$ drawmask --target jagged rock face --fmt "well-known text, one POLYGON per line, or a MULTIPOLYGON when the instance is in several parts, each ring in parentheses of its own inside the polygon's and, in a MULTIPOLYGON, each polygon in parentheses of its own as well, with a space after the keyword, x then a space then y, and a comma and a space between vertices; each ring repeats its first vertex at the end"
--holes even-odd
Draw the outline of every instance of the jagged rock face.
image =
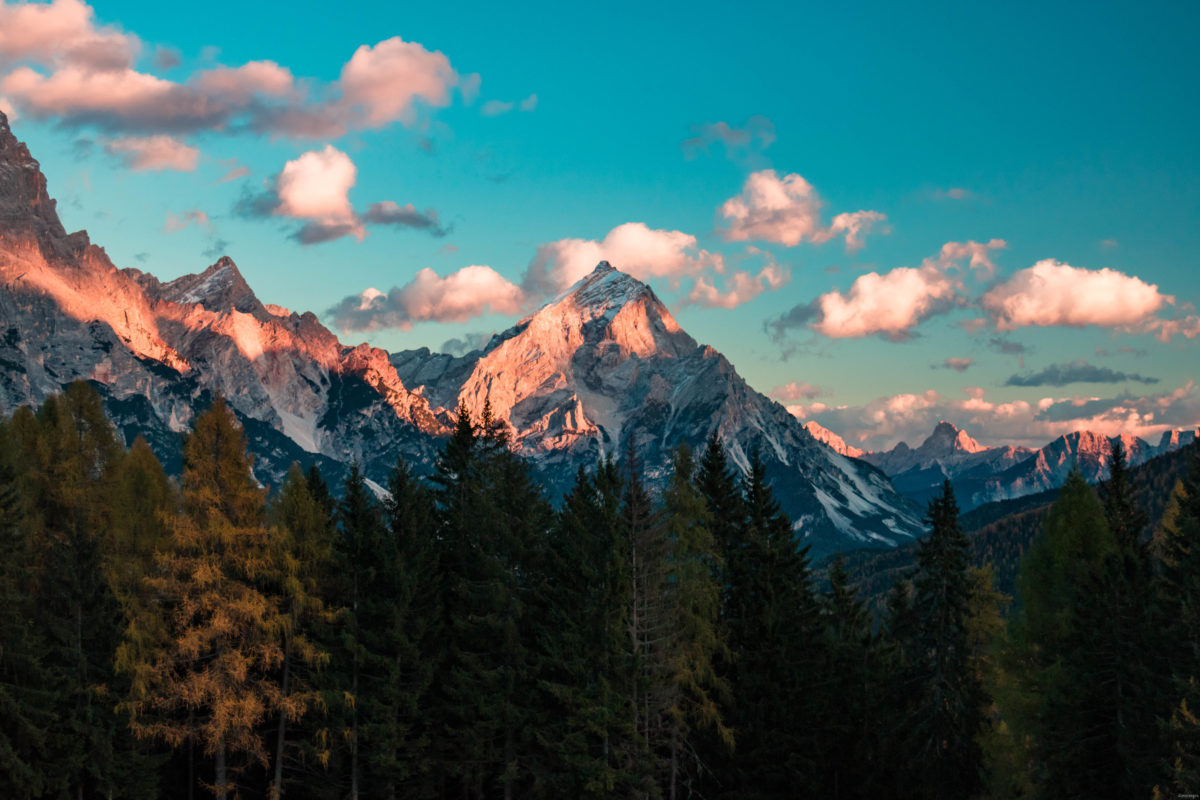
POLYGON ((579 465, 592 466, 602 454, 618 452, 628 438, 644 460, 648 481, 660 486, 668 473, 672 450, 682 442, 698 451, 717 425, 733 461, 745 470, 752 449, 759 448, 782 503, 816 554, 850 546, 889 546, 921 533, 917 510, 894 492, 884 475, 819 443, 785 408, 751 389, 723 356, 685 333, 648 286, 602 262, 595 271, 557 300, 491 340, 484 349, 455 358, 423 350, 395 353, 391 360, 403 382, 421 392, 436 407, 453 408, 462 402, 476 416, 489 401, 494 415, 505 422, 518 449, 535 462, 551 485, 565 490, 579 465))
POLYGON ((187 428, 196 412, 221 393, 242 419, 258 461, 256 471, 263 482, 276 482, 294 458, 335 468, 357 458, 370 476, 381 484, 400 451, 422 466, 431 464, 437 445, 432 436, 446 432, 446 424, 400 382, 384 351, 366 346, 345 347, 311 314, 297 315, 261 303, 227 256, 203 272, 165 283, 136 270, 118 270, 85 233, 65 234, 38 164, 15 138, 0 113, 0 278, 5 288, 0 301, 0 409, 8 413, 19 404, 37 404, 75 379, 90 380, 100 391, 111 414, 127 437, 142 432, 168 464, 178 458, 178 432, 187 428))
POLYGON ((1140 438, 1127 434, 1116 437, 1108 437, 1089 431, 1077 431, 1058 438, 1036 451, 1031 457, 986 481, 972 497, 976 504, 1018 497, 1043 491, 1061 486, 1072 469, 1078 467, 1087 481, 1096 482, 1107 479, 1112 443, 1120 439, 1130 466, 1138 465, 1159 453, 1140 438))
POLYGON ((858 458, 868 455, 866 451, 848 444, 842 437, 814 421, 810 421, 804 424, 804 428, 816 439, 843 456, 858 458))

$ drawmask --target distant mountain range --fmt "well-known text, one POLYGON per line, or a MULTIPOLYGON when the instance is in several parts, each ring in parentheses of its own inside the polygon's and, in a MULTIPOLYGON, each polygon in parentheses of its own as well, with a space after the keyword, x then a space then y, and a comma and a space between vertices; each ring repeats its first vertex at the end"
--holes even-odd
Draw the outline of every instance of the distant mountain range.
MULTIPOLYGON (((951 481, 961 508, 965 511, 990 502, 1034 494, 1061 486, 1072 467, 1077 465, 1089 483, 1107 479, 1112 444, 1119 437, 1131 465, 1139 465, 1154 457, 1177 449, 1196 440, 1198 430, 1177 430, 1165 432, 1156 446, 1129 434, 1111 438, 1089 431, 1078 431, 1061 436, 1036 450, 1022 447, 983 447, 965 432, 949 422, 940 421, 926 440, 915 449, 902 442, 887 451, 866 453, 859 451, 858 457, 878 467, 890 476, 896 489, 920 504, 924 504, 939 490, 946 479, 951 481)), ((837 442, 842 441, 835 434, 826 433, 837 442)))
POLYGON ((179 434, 217 394, 224 396, 245 426, 259 481, 275 485, 292 462, 318 463, 334 482, 356 460, 378 488, 400 455, 421 471, 430 471, 461 402, 476 416, 486 400, 510 430, 515 448, 529 459, 553 494, 565 490, 577 471, 630 441, 640 454, 651 486, 662 486, 674 447, 683 442, 698 450, 716 426, 734 463, 743 469, 756 450, 798 534, 818 555, 850 547, 890 547, 922 534, 921 508, 897 491, 883 471, 822 444, 782 406, 750 388, 725 357, 686 334, 649 287, 605 263, 557 299, 471 353, 457 357, 421 349, 390 354, 367 345, 345 346, 310 313, 300 314, 260 302, 230 258, 223 257, 204 271, 165 283, 136 269, 118 269, 85 232, 65 232, 38 164, 0 116, 0 393, 0 409, 9 414, 18 404, 37 404, 78 378, 93 383, 126 440, 143 434, 172 471, 179 471, 179 434))

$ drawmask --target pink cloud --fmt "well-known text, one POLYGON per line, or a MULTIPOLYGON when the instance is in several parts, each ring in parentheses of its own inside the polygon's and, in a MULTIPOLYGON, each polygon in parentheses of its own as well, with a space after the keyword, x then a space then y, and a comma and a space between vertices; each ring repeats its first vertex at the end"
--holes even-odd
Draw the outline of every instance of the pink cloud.
POLYGON ((221 104, 195 90, 131 69, 94 71, 75 66, 67 66, 54 72, 48 77, 27 67, 18 68, 0 80, 0 88, 26 112, 38 119, 56 116, 73 123, 93 123, 115 129, 177 131, 222 127, 228 114, 221 104))
POLYGON ((365 231, 349 200, 348 193, 356 182, 357 168, 349 156, 328 144, 323 150, 306 152, 297 158, 286 163, 276 182, 278 201, 274 214, 308 221, 340 231, 340 235, 353 235, 361 241, 365 235, 365 231))
POLYGON ((167 212, 163 230, 164 233, 172 233, 181 231, 187 228, 189 224, 194 224, 200 227, 207 227, 210 223, 209 216, 203 211, 198 209, 194 209, 177 216, 171 212, 167 212))
POLYGON ((421 269, 409 283, 385 293, 373 288, 344 299, 327 312, 341 330, 367 331, 388 328, 410 329, 414 322, 428 321, 443 322, 461 322, 488 312, 507 314, 519 314, 523 304, 523 295, 520 288, 487 266, 467 266, 442 278, 430 268, 421 269))
POLYGON ((31 61, 47 65, 68 64, 91 70, 118 70, 130 67, 141 45, 137 38, 110 27, 99 28, 95 25, 93 8, 78 0, 54 0, 49 3, 0 3, 0 62, 31 61))
POLYGON ((396 120, 410 125, 414 117, 414 102, 418 100, 436 108, 450 103, 450 90, 459 83, 459 77, 446 56, 438 51, 431 52, 418 43, 404 41, 398 37, 392 37, 373 46, 361 45, 342 69, 339 83, 343 105, 361 110, 365 126, 377 128, 396 120))
POLYGON ((235 68, 222 66, 199 72, 188 82, 205 95, 225 102, 232 106, 247 106, 258 96, 285 98, 296 96, 295 80, 290 70, 272 61, 252 61, 235 68))
POLYGON ((127 167, 135 171, 155 171, 172 170, 190 172, 196 169, 200 153, 198 149, 187 145, 178 140, 166 135, 156 135, 147 137, 127 137, 115 139, 105 143, 104 148, 110 155, 119 156, 127 167))
POLYGON ((570 286, 591 272, 600 261, 607 260, 619 269, 642 280, 657 278, 679 279, 684 276, 695 275, 708 268, 724 270, 721 256, 699 248, 696 237, 684 232, 652 229, 643 223, 631 222, 615 227, 601 241, 582 239, 563 239, 540 246, 534 259, 526 271, 522 284, 528 294, 533 297, 552 295, 570 286))
POLYGON ((876 224, 886 221, 886 215, 873 211, 846 212, 836 216, 828 228, 821 221, 821 210, 823 203, 810 183, 798 174, 793 173, 780 178, 773 168, 752 173, 747 179, 740 194, 728 200, 717 210, 728 226, 720 232, 728 241, 765 241, 792 247, 805 240, 820 244, 842 235, 848 250, 858 249, 863 245, 862 237, 876 224))
POLYGON ((736 271, 726 278, 724 291, 718 290, 710 276, 698 275, 687 298, 688 303, 706 307, 735 308, 755 298, 764 292, 780 288, 790 280, 790 274, 772 261, 755 274, 742 270, 736 271))
POLYGON ((1130 330, 1141 329, 1157 324, 1153 318, 1166 305, 1174 303, 1174 297, 1160 293, 1157 286, 1112 269, 1090 270, 1047 259, 1016 273, 1007 280, 986 292, 981 299, 981 305, 990 315, 997 329, 1003 332, 1029 326, 1058 326, 1081 327, 1092 325, 1130 330))
POLYGON ((508 101, 502 101, 493 99, 485 102, 482 106, 480 110, 481 115, 491 117, 501 115, 513 110, 515 103, 508 101))
POLYGON ((984 244, 973 240, 965 242, 948 242, 944 244, 938 258, 938 263, 945 267, 964 259, 969 259, 968 264, 969 268, 974 271, 977 277, 983 280, 990 279, 995 272, 995 265, 992 259, 992 251, 1003 249, 1007 248, 1007 241, 1000 239, 994 238, 984 244))
POLYGON ((808 382, 798 382, 794 381, 774 388, 769 393, 769 397, 785 402, 795 402, 827 395, 828 391, 808 382))
POLYGON ((906 339, 914 327, 927 317, 951 307, 956 300, 959 284, 939 269, 928 267, 917 268, 901 267, 882 274, 873 272, 859 276, 845 295, 837 290, 821 295, 812 305, 815 316, 811 326, 815 331, 831 338, 858 338, 879 333, 892 340, 906 339))

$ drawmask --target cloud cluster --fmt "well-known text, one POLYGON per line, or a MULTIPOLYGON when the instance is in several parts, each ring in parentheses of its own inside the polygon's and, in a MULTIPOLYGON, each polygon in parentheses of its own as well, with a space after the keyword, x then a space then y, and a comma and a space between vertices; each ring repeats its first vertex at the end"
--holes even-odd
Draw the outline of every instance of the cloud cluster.
POLYGON ((409 284, 391 289, 387 294, 371 287, 358 295, 345 298, 325 313, 344 331, 369 331, 387 328, 410 329, 413 323, 424 321, 461 322, 488 312, 507 314, 520 313, 523 301, 521 289, 488 266, 467 266, 442 278, 430 268, 421 269, 409 284))
POLYGON ((808 382, 798 382, 794 381, 774 388, 767 394, 772 398, 786 403, 812 399, 828 395, 829 391, 808 382))
MULTIPOLYGON (((268 60, 196 71, 179 82, 137 68, 141 44, 135 36, 95 24, 93 8, 78 0, 53 0, 47 4, 0 4, 0 62, 14 67, 0 78, 0 92, 23 113, 38 119, 56 119, 69 126, 93 125, 116 133, 185 135, 205 131, 236 133, 245 131, 297 138, 334 138, 354 129, 379 128, 395 122, 410 126, 418 122, 420 109, 446 106, 462 80, 445 54, 396 37, 356 48, 332 84, 297 79, 288 68, 268 60)), ((160 71, 179 67, 179 54, 162 50, 149 59, 160 71)))
POLYGON ((888 449, 903 440, 914 446, 925 439, 939 420, 947 419, 962 427, 984 444, 1013 443, 1036 447, 1075 430, 1090 430, 1111 436, 1129 432, 1155 443, 1164 430, 1179 427, 1195 428, 1200 421, 1200 391, 1192 380, 1173 391, 1157 395, 1137 396, 1127 393, 1108 398, 1089 397, 1045 398, 1035 401, 996 402, 988 399, 984 390, 975 386, 964 389, 962 397, 946 397, 933 390, 882 397, 860 406, 832 406, 822 403, 789 406, 789 410, 801 419, 813 420, 867 450, 888 449))
POLYGON ((1014 374, 1007 379, 1004 385, 1026 387, 1051 386, 1060 387, 1075 383, 1107 383, 1136 382, 1144 384, 1158 383, 1160 379, 1136 374, 1117 371, 1104 367, 1092 365, 1081 359, 1073 362, 1050 365, 1038 372, 1026 375, 1014 374))
POLYGON ((449 231, 439 223, 437 210, 431 208, 419 213, 411 203, 401 206, 393 201, 375 202, 361 215, 352 206, 349 193, 357 181, 357 167, 349 156, 331 145, 327 145, 321 150, 309 151, 286 163, 283 169, 261 193, 244 193, 234 208, 235 215, 245 218, 281 217, 296 220, 302 223, 290 236, 299 243, 309 245, 352 236, 360 241, 366 236, 366 224, 413 228, 441 237, 449 231))
POLYGON ((724 272, 723 258, 719 254, 700 249, 696 237, 680 231, 653 229, 641 222, 630 222, 615 227, 601 240, 579 239, 563 239, 540 245, 522 280, 522 288, 530 298, 546 298, 563 291, 591 272, 600 261, 606 260, 625 272, 643 281, 663 277, 676 282, 684 277, 697 275, 708 269, 724 272))
POLYGON ((482 105, 480 111, 481 115, 491 117, 502 115, 517 109, 523 112, 530 112, 536 109, 538 102, 537 94, 532 94, 518 102, 502 101, 493 99, 486 102, 482 105))
POLYGON ((169 136, 161 134, 147 137, 123 137, 105 141, 104 148, 107 153, 117 157, 130 169, 134 171, 148 170, 152 171, 173 170, 189 172, 196 169, 200 154, 199 150, 169 136))
POLYGON ((975 363, 973 359, 960 357, 948 357, 940 364, 934 364, 931 368, 940 369, 953 370, 959 372, 964 372, 968 369, 975 363))
MULTIPOLYGON (((872 272, 859 276, 845 293, 836 289, 795 307, 765 325, 781 341, 789 329, 805 327, 828 338, 857 338, 876 334, 892 341, 902 341, 912 336, 916 327, 928 318, 956 307, 974 308, 986 315, 959 323, 972 335, 989 324, 1000 334, 1026 327, 1068 326, 1073 327, 1098 326, 1154 335, 1162 341, 1200 336, 1200 316, 1192 314, 1165 318, 1160 312, 1176 303, 1174 296, 1161 293, 1157 286, 1113 269, 1087 270, 1049 259, 1019 271, 972 297, 965 283, 968 271, 978 281, 990 280, 995 271, 992 252, 1007 247, 1005 240, 993 239, 987 242, 947 242, 935 257, 924 259, 920 267, 899 267, 884 273, 872 272)), ((1022 355, 1025 346, 993 336, 991 346, 1003 353, 1022 355)))
POLYGON ((844 239, 848 250, 857 250, 863 246, 863 238, 875 225, 886 221, 886 216, 879 212, 866 210, 839 213, 827 227, 820 218, 823 203, 810 183, 798 174, 792 173, 780 178, 774 169, 764 169, 748 175, 740 194, 725 201, 717 211, 726 226, 719 231, 727 241, 762 241, 793 247, 804 241, 823 243, 839 237, 844 239))

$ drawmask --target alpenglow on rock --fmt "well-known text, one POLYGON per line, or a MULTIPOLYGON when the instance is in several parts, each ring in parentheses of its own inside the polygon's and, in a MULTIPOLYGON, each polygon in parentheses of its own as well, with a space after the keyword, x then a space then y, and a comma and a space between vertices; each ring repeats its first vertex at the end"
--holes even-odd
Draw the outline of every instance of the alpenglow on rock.
POLYGON ((231 259, 224 257, 203 272, 166 283, 133 269, 116 269, 103 249, 90 243, 86 232, 65 233, 39 167, 0 113, 0 316, 0 410, 9 413, 20 404, 36 404, 78 378, 93 383, 127 440, 143 434, 170 468, 178 465, 179 436, 216 393, 224 395, 245 426, 261 482, 276 483, 294 459, 321 463, 335 480, 343 464, 358 458, 373 477, 383 478, 400 451, 427 463, 434 457, 437 443, 429 435, 445 432, 447 421, 432 413, 425 401, 401 385, 384 351, 366 346, 345 347, 311 313, 293 314, 260 303, 231 259))
POLYGON ((576 471, 630 441, 644 460, 649 482, 662 485, 673 449, 682 441, 698 450, 717 426, 735 464, 744 469, 757 447, 780 499, 814 554, 858 546, 889 547, 921 533, 920 511, 894 491, 883 472, 816 441, 783 407, 751 389, 723 356, 686 334, 648 286, 605 263, 563 295, 473 353, 458 357, 421 350, 392 354, 364 345, 346 347, 310 313, 298 314, 260 302, 231 258, 223 257, 203 271, 165 282, 136 269, 118 269, 85 232, 65 233, 37 162, 14 136, 0 113, 0 315, 0 412, 11 413, 19 404, 37 404, 78 378, 93 383, 126 440, 144 434, 171 471, 179 470, 179 435, 216 394, 224 395, 245 427, 259 481, 276 486, 292 461, 319 464, 335 484, 350 461, 360 461, 369 480, 381 485, 400 454, 422 472, 430 470, 461 400, 476 415, 487 401, 511 432, 514 447, 530 458, 554 493, 564 490, 576 471))
POLYGON ((434 408, 453 408, 461 401, 476 415, 488 400, 495 415, 508 424, 513 442, 558 490, 567 487, 579 465, 593 465, 602 454, 618 453, 628 438, 645 462, 648 481, 657 486, 665 480, 672 450, 682 442, 699 451, 715 426, 735 463, 744 470, 757 447, 780 501, 793 520, 798 534, 819 554, 850 547, 894 545, 921 533, 920 510, 896 493, 881 471, 819 443, 784 407, 750 388, 724 356, 684 332, 650 287, 604 262, 566 293, 490 341, 484 348, 458 357, 421 350, 394 353, 391 359, 403 384, 422 392, 434 408))

